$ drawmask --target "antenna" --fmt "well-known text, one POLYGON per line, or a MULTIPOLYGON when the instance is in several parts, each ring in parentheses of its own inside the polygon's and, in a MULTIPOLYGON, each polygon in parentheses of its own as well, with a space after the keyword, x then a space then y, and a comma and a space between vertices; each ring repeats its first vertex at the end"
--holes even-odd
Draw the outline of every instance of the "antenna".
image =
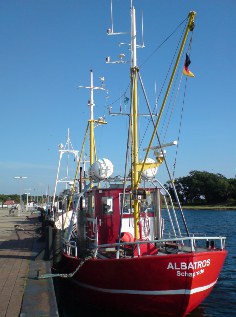
MULTIPOLYGON (((154 150, 158 150, 163 148, 175 145, 179 144, 178 143, 177 141, 172 141, 172 142, 164 144, 157 146, 151 147, 150 149, 154 150)), ((148 148, 144 148, 143 151, 147 151, 148 148)))
MULTIPOLYGON (((136 45, 137 48, 145 48, 144 41, 144 26, 143 17, 143 13, 142 11, 141 20, 141 26, 142 40, 142 44, 140 45, 136 45)), ((120 43, 123 44, 125 43, 120 43)))
POLYGON ((113 28, 113 15, 112 4, 112 0, 111 1, 111 32, 114 33, 113 28))
MULTIPOLYGON (((112 0, 111 1, 111 28, 108 28, 107 31, 107 35, 113 35, 128 34, 128 32, 114 32, 113 15, 113 13, 112 0)), ((106 63, 113 64, 118 64, 125 63, 129 62, 124 60, 125 54, 124 55, 123 53, 119 55, 119 60, 112 61, 110 56, 106 57, 106 63)), ((144 42, 144 35, 143 28, 144 30, 143 23, 143 11, 142 14, 142 21, 141 25, 142 29, 142 43, 141 45, 137 45, 136 42, 136 33, 135 36, 132 36, 134 40, 135 45, 134 43, 135 48, 143 48, 145 47, 144 42)), ((132 6, 132 0, 130 0, 130 3, 131 17, 133 13, 133 9, 135 12, 135 10, 132 6)), ((122 42, 120 44, 119 42, 119 47, 123 45, 125 45, 129 46, 131 50, 131 44, 122 42)), ((136 26, 136 22, 135 20, 135 24, 136 26)))
POLYGON ((156 87, 156 80, 155 83, 154 87, 155 95, 155 112, 157 112, 157 107, 158 101, 156 87))
POLYGON ((143 10, 142 12, 142 18, 141 19, 142 23, 141 21, 142 35, 142 43, 141 48, 144 48, 145 47, 144 42, 144 34, 143 30, 144 30, 143 15, 143 10))
POLYGON ((94 111, 93 109, 95 105, 94 100, 94 90, 99 90, 106 91, 106 89, 104 87, 104 83, 105 79, 104 76, 99 77, 99 78, 101 82, 101 86, 94 86, 93 81, 93 70, 90 70, 90 86, 83 86, 81 85, 77 87, 79 88, 83 88, 90 89, 90 100, 88 100, 88 105, 90 108, 90 121, 96 122, 99 124, 104 124, 106 123, 104 119, 105 118, 101 119, 101 116, 98 120, 94 120, 94 111))
POLYGON ((107 31, 107 35, 115 35, 124 34, 128 34, 125 32, 114 32, 113 21, 113 13, 112 4, 112 0, 111 1, 111 28, 108 28, 107 31))
POLYGON ((119 59, 120 60, 112 61, 111 60, 110 56, 106 57, 106 63, 109 64, 124 64, 128 62, 129 61, 124 60, 125 56, 126 55, 122 53, 118 55, 119 59))
MULTIPOLYGON (((81 85, 77 87, 79 88, 83 88, 90 89, 92 93, 94 91, 92 90, 107 90, 104 87, 104 83, 105 79, 104 76, 100 76, 99 78, 101 82, 101 86, 94 86, 93 83, 93 72, 94 71, 90 70, 90 74, 91 78, 90 86, 83 86, 81 85)), ((89 102, 89 106, 90 104, 95 105, 93 99, 93 94, 92 94, 91 99, 89 102)))

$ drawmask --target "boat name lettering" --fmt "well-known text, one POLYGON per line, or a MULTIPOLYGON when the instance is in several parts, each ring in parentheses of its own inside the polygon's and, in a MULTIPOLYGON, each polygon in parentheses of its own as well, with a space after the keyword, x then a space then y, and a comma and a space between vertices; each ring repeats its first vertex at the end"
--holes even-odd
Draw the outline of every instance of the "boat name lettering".
POLYGON ((201 269, 201 270, 194 272, 181 271, 177 271, 176 274, 177 276, 186 277, 190 277, 194 278, 196 276, 204 273, 204 269, 201 269))
POLYGON ((184 270, 195 269, 199 269, 204 268, 210 266, 210 259, 208 259, 206 260, 194 262, 182 262, 178 263, 174 262, 169 262, 167 268, 167 269, 178 270, 184 270))

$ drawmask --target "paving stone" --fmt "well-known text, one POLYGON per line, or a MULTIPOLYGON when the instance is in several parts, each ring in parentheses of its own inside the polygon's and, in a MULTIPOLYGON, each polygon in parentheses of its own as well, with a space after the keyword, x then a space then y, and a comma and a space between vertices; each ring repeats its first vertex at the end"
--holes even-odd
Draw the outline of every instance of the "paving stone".
MULTIPOLYGON (((0 210, 0 266, 1 270, 0 283, 0 317, 17 317, 21 315, 23 297, 25 301, 28 297, 24 295, 27 288, 30 263, 34 260, 33 258, 34 250, 33 252, 34 243, 41 237, 38 230, 41 226, 37 214, 30 215, 30 213, 23 213, 19 216, 9 216, 9 210, 0 210)), ((55 312, 55 316, 57 316, 57 308, 54 304, 55 312)), ((51 295, 54 289, 52 289, 50 294, 46 293, 46 297, 51 295)), ((33 313, 31 308, 32 316, 36 316, 37 312, 33 313)), ((38 293, 40 298, 40 287, 38 293)), ((44 266, 44 261, 40 264, 44 266)), ((41 292, 46 292, 43 288, 41 292)), ((46 268, 50 270, 50 266, 46 268)))

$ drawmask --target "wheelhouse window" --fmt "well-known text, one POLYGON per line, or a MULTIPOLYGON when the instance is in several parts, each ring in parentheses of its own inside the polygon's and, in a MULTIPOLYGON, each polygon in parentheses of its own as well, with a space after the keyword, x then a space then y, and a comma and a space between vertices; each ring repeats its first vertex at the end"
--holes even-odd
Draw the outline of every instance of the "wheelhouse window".
POLYGON ((147 191, 146 192, 145 199, 141 199, 140 208, 141 210, 139 211, 144 212, 154 212, 153 196, 153 192, 147 191))
MULTIPOLYGON (((140 212, 154 212, 153 197, 153 193, 149 191, 145 191, 145 195, 138 195, 138 198, 140 202, 140 212)), ((133 213, 132 203, 131 196, 128 192, 126 195, 125 193, 124 205, 123 210, 123 214, 128 214, 133 213)), ((123 195, 124 194, 120 194, 120 199, 119 197, 120 203, 120 212, 122 211, 123 195)))
MULTIPOLYGON (((123 210, 123 214, 130 214, 132 210, 133 213, 133 208, 131 206, 131 200, 130 195, 128 192, 126 195, 125 193, 124 203, 123 210)), ((120 194, 119 200, 120 206, 120 213, 122 210, 123 198, 123 194, 120 194)))
POLYGON ((102 197, 102 210, 103 214, 112 214, 113 212, 113 197, 102 197))
POLYGON ((85 208, 87 213, 92 217, 94 217, 95 213, 94 214, 95 202, 94 195, 90 194, 92 195, 90 195, 86 197, 86 201, 85 204, 86 208, 85 208))

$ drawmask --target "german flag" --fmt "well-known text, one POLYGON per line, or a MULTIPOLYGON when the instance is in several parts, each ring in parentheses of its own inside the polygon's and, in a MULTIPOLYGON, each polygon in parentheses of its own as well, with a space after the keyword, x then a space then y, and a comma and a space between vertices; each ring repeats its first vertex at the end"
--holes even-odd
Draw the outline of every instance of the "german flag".
POLYGON ((184 65, 183 74, 187 76, 194 77, 196 76, 188 69, 188 68, 191 63, 190 59, 187 53, 186 56, 185 63, 184 65))

